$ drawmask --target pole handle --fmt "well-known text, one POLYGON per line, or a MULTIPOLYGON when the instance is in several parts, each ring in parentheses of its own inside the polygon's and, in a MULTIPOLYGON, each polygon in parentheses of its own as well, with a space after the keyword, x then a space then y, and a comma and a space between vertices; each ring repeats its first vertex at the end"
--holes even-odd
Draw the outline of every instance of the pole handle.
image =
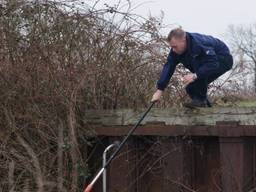
POLYGON ((92 188, 93 186, 92 185, 88 185, 85 189, 84 192, 92 192, 92 188))

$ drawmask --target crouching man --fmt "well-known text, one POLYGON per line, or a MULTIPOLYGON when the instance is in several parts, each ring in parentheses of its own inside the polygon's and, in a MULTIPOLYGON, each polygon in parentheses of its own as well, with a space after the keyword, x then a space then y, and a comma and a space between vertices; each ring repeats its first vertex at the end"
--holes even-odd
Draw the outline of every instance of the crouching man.
POLYGON ((167 86, 176 68, 177 64, 182 63, 184 67, 188 69, 191 73, 184 76, 183 79, 186 85, 186 92, 189 96, 191 98, 191 102, 187 103, 183 103, 185 107, 211 107, 211 103, 209 101, 207 97, 207 93, 208 85, 233 67, 233 59, 230 53, 229 49, 225 43, 218 39, 211 36, 195 33, 187 32, 180 28, 177 28, 172 30, 169 34, 167 39, 171 49, 167 58, 167 60, 163 67, 159 80, 157 82, 157 90, 154 94, 151 101, 155 101, 160 100, 164 90, 167 86))

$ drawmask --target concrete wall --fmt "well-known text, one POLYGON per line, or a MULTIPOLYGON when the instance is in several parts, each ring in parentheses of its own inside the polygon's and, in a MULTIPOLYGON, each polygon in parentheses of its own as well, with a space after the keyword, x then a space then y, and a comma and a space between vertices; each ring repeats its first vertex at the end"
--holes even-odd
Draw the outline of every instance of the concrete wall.
MULTIPOLYGON (((137 129, 108 169, 108 191, 115 192, 176 192, 185 191, 210 192, 223 191, 221 192, 252 191, 256 186, 256 108, 213 108, 209 109, 202 109, 194 111, 182 109, 152 109, 142 123, 137 129)), ((91 128, 100 138, 104 138, 104 145, 93 159, 100 159, 103 148, 117 140, 122 140, 131 127, 136 123, 143 112, 143 110, 134 111, 130 110, 119 110, 115 111, 88 111, 85 117, 91 128)), ((102 191, 101 186, 101 182, 98 182, 94 191, 102 191)), ((89 162, 93 165, 94 161, 89 162)))

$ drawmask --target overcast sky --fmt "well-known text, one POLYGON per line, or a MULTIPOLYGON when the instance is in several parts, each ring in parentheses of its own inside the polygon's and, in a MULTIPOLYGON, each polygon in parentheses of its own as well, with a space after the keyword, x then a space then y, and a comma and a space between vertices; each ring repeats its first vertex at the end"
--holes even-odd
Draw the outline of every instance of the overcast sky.
MULTIPOLYGON (((178 24, 182 26, 186 31, 203 33, 223 38, 223 34, 226 32, 228 25, 233 24, 237 25, 244 24, 249 24, 256 23, 256 15, 255 11, 256 7, 256 0, 175 0, 154 0, 150 1, 142 0, 131 0, 133 6, 144 3, 133 11, 144 16, 148 16, 150 11, 153 16, 160 15, 161 10, 165 12, 164 24, 178 24)), ((119 1, 113 0, 102 0, 102 3, 106 3, 110 4, 119 1)))

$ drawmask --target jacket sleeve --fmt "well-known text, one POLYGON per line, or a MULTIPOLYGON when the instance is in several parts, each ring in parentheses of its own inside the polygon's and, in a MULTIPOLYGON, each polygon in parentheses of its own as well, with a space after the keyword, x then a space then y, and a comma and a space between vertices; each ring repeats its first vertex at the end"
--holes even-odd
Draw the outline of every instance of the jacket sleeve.
POLYGON ((200 66, 196 72, 197 77, 198 79, 205 78, 206 78, 211 75, 214 74, 218 73, 219 67, 219 62, 217 58, 217 56, 213 48, 205 48, 201 57, 200 61, 201 65, 200 66))
POLYGON ((171 51, 170 51, 169 55, 168 55, 166 63, 165 63, 161 72, 159 80, 157 82, 157 87, 156 85, 157 89, 158 89, 163 91, 167 86, 175 70, 177 63, 175 60, 173 55, 171 51))

